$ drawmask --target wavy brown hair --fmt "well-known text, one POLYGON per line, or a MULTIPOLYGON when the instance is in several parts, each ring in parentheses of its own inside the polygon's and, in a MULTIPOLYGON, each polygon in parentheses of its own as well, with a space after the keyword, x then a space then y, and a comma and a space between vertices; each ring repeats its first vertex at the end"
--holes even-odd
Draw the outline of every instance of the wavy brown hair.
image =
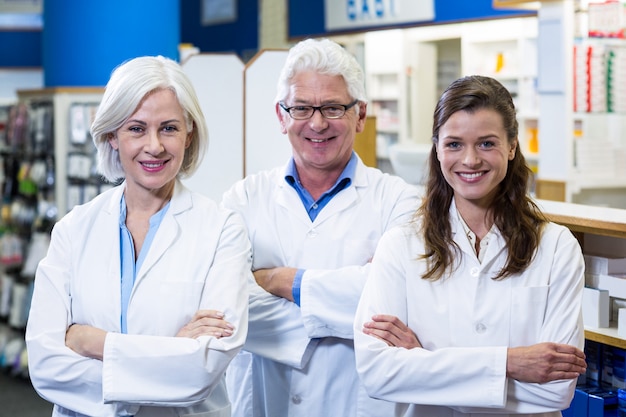
MULTIPOLYGON (((503 85, 494 79, 482 76, 467 76, 454 81, 442 94, 437 104, 434 114, 432 137, 433 145, 429 160, 429 171, 424 198, 416 213, 415 219, 419 221, 425 242, 425 253, 419 256, 427 261, 428 267, 422 278, 436 280, 455 268, 454 257, 460 250, 452 238, 449 209, 453 199, 453 189, 444 178, 436 153, 440 129, 455 112, 462 111, 472 113, 480 109, 489 109, 494 110, 501 115, 509 145, 518 140, 518 125, 514 103, 510 93, 503 85)), ((547 222, 546 218, 529 196, 528 189, 531 171, 517 145, 513 160, 508 161, 507 174, 500 184, 490 208, 493 213, 495 223, 505 239, 508 254, 505 266, 493 279, 502 279, 525 270, 532 260, 538 246, 543 225, 547 222)))

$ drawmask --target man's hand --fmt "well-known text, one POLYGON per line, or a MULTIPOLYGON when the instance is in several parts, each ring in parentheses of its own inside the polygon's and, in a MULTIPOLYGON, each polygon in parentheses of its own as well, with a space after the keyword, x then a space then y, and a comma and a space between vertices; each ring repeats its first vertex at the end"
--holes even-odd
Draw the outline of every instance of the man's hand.
POLYGON ((176 335, 176 337, 180 337, 197 338, 201 336, 213 336, 217 338, 227 337, 233 335, 234 326, 225 320, 224 319, 224 313, 214 310, 198 310, 188 324, 182 327, 176 335))
POLYGON ((402 347, 407 349, 418 348, 422 347, 416 335, 409 327, 396 317, 391 315, 374 315, 371 322, 364 323, 363 333, 371 335, 385 342, 390 346, 397 347, 402 347))
POLYGON ((573 379, 586 372, 586 367, 585 354, 579 349, 570 345, 546 342, 524 347, 509 348, 507 355, 507 376, 522 382, 540 383, 544 383, 556 380, 569 379, 573 379))
POLYGON ((288 267, 279 267, 275 268, 261 269, 254 271, 254 277, 259 286, 268 292, 276 296, 284 298, 292 302, 294 301, 292 292, 294 279, 297 269, 288 267))

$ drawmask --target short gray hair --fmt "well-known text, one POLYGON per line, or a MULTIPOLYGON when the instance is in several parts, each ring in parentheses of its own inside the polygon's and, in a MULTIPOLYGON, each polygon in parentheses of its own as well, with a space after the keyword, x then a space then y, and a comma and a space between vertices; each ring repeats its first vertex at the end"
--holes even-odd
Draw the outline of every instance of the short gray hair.
POLYGON ((303 71, 308 70, 327 75, 339 75, 343 77, 346 83, 348 94, 354 99, 367 104, 363 70, 354 56, 339 44, 328 39, 306 39, 293 46, 289 51, 286 62, 282 69, 278 82, 275 102, 279 102, 285 99, 289 93, 290 83, 294 76, 303 71))

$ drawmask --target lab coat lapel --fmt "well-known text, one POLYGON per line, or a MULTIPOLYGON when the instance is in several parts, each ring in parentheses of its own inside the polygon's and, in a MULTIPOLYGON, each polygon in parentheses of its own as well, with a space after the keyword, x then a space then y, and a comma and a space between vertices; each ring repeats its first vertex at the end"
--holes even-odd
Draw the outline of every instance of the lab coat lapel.
POLYGON ((358 195, 355 187, 349 185, 347 188, 341 191, 333 197, 329 203, 321 210, 315 220, 315 224, 321 224, 354 205, 357 200, 358 195))
POLYGON ((276 203, 280 209, 288 212, 296 218, 300 222, 306 225, 312 224, 305 207, 297 192, 284 178, 284 171, 277 171, 278 175, 275 179, 276 183, 275 185, 278 189, 276 195, 276 203))
POLYGON ((163 218, 155 237, 140 270, 138 271, 136 281, 142 279, 159 260, 164 254, 178 239, 180 232, 180 228, 176 219, 177 215, 191 208, 191 194, 181 183, 177 182, 168 211, 163 218))
POLYGON ((359 158, 356 168, 354 177, 351 184, 334 196, 328 204, 320 212, 316 219, 315 223, 320 224, 353 206, 359 200, 359 190, 367 187, 369 183, 365 166, 359 158))

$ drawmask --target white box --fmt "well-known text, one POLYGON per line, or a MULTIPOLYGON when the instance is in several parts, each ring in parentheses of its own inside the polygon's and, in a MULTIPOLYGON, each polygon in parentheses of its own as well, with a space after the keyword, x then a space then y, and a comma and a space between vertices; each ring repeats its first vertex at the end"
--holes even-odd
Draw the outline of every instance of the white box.
POLYGON ((623 338, 621 339, 626 339, 626 308, 621 308, 619 309, 618 318, 618 337, 623 338))
POLYGON ((609 275, 601 274, 597 275, 593 274, 585 274, 585 286, 609 291, 609 296, 617 298, 626 299, 626 277, 618 275, 609 275))
POLYGON ((626 258, 618 258, 590 255, 585 254, 584 256, 586 272, 592 274, 603 274, 607 275, 614 274, 626 274, 626 258))
POLYGON ((585 326, 596 328, 604 328, 609 327, 610 306, 609 291, 595 288, 585 287, 583 291, 583 302, 582 306, 583 314, 583 321, 585 326))

